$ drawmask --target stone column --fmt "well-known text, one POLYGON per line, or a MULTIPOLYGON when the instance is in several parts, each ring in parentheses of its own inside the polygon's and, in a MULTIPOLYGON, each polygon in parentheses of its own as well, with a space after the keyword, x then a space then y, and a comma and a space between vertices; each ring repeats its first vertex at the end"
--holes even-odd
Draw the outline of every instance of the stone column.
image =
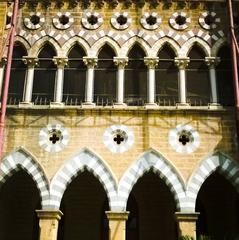
POLYGON ((40 233, 39 240, 57 240, 58 224, 59 220, 60 220, 62 215, 63 215, 61 211, 57 210, 36 210, 37 215, 39 219, 40 233))
POLYGON ((83 61, 84 63, 87 67, 86 82, 85 97, 85 101, 83 104, 83 105, 94 106, 95 104, 93 103, 94 91, 94 70, 97 65, 97 61, 98 61, 97 57, 83 57, 83 61))
POLYGON ((149 107, 156 106, 155 99, 155 69, 159 62, 158 57, 153 57, 155 58, 149 57, 145 57, 144 60, 145 64, 148 68, 147 85, 147 101, 146 107, 149 107))
POLYGON ((63 96, 63 92, 64 76, 64 68, 67 64, 68 60, 68 58, 64 57, 54 57, 53 60, 54 63, 57 67, 56 75, 55 79, 54 96, 54 101, 55 102, 51 103, 51 106, 63 105, 62 100, 63 96))
POLYGON ((108 218, 109 222, 109 240, 125 240, 126 238, 126 220, 127 222, 129 212, 115 212, 107 211, 106 214, 108 218))
POLYGON ((2 91, 4 77, 4 71, 6 63, 6 58, 2 58, 0 61, 0 98, 2 94, 2 91))
POLYGON ((179 237, 182 236, 186 236, 186 235, 194 238, 195 240, 196 238, 196 222, 198 218, 199 213, 195 212, 196 213, 190 213, 176 212, 175 215, 176 219, 178 223, 178 232, 179 237))
POLYGON ((188 65, 189 61, 189 58, 187 57, 183 58, 175 58, 175 63, 179 70, 178 86, 179 90, 179 101, 178 105, 181 106, 187 106, 188 105, 186 101, 186 90, 186 69, 188 65))
POLYGON ((127 67, 128 61, 128 57, 114 57, 114 62, 117 67, 118 67, 117 76, 117 83, 116 101, 115 105, 122 106, 127 105, 125 104, 124 103, 124 72, 126 65, 127 67))
POLYGON ((33 88, 34 72, 34 68, 39 65, 38 58, 29 56, 24 56, 23 59, 24 64, 28 65, 27 66, 27 70, 25 78, 24 86, 23 97, 22 102, 19 104, 22 105, 32 105, 32 92, 33 88))
POLYGON ((220 105, 219 102, 217 88, 216 71, 216 69, 215 69, 217 65, 220 61, 220 58, 216 57, 206 57, 205 60, 206 63, 209 68, 209 74, 210 80, 211 92, 212 102, 209 104, 213 106, 218 106, 220 105))

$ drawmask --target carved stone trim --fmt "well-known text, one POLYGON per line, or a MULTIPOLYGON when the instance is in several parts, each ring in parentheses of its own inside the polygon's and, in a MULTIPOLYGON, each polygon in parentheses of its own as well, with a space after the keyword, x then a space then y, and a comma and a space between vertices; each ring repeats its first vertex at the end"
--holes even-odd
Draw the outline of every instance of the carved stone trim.
POLYGON ((183 58, 175 58, 175 65, 181 70, 185 70, 187 67, 190 61, 191 60, 187 57, 183 58))
POLYGON ((220 58, 218 57, 205 57, 205 61, 208 67, 211 68, 215 68, 220 62, 220 58))
POLYGON ((83 61, 85 65, 89 68, 95 68, 97 66, 98 58, 96 57, 83 57, 83 61))
POLYGON ((114 57, 114 60, 113 60, 116 66, 118 66, 119 69, 124 69, 128 64, 128 57, 123 57, 125 58, 121 57, 114 57))
POLYGON ((68 58, 64 57, 54 57, 53 60, 54 64, 59 68, 63 68, 67 65, 68 61, 68 58))
POLYGON ((27 56, 23 56, 23 60, 22 58, 24 64, 26 64, 28 68, 33 68, 38 66, 39 64, 39 59, 35 57, 27 56))
POLYGON ((155 69, 158 64, 159 60, 159 58, 157 57, 145 57, 144 60, 145 65, 150 69, 155 69))

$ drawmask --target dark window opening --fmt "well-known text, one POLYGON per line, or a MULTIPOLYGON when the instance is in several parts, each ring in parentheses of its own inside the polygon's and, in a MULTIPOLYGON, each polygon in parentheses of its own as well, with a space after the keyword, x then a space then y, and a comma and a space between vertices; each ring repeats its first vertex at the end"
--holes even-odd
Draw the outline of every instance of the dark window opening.
POLYGON ((97 17, 93 15, 91 15, 91 16, 87 18, 88 22, 92 25, 93 25, 97 24, 98 20, 98 17, 97 17))
POLYGON ((9 25, 11 22, 11 17, 7 15, 6 18, 6 25, 9 25))
POLYGON ((175 105, 178 100, 178 70, 176 67, 174 62, 175 54, 171 47, 167 44, 163 46, 163 48, 158 52, 159 61, 158 65, 155 70, 156 92, 156 102, 161 106, 171 106, 175 105))
POLYGON ((205 54, 199 46, 195 45, 194 45, 187 56, 190 58, 189 66, 188 64, 187 71, 187 87, 186 85, 187 93, 187 102, 188 102, 193 106, 205 106, 212 101, 210 100, 211 96, 211 91, 208 67, 205 62, 205 54))
POLYGON ((211 15, 210 14, 206 16, 205 19, 205 23, 208 25, 210 25, 214 23, 215 22, 215 18, 211 15))
POLYGON ((30 20, 32 24, 36 25, 39 24, 40 20, 40 17, 36 15, 32 15, 34 16, 31 16, 30 20))
POLYGON ((13 52, 13 56, 11 70, 10 80, 9 85, 8 104, 11 105, 15 105, 22 101, 23 95, 24 85, 26 72, 27 66, 23 63, 22 58, 28 54, 21 44, 16 44, 14 47, 13 52))
POLYGON ((186 22, 186 17, 180 15, 176 17, 175 21, 179 26, 180 24, 180 26, 185 24, 186 22))
POLYGON ((121 25, 123 25, 127 23, 127 17, 125 17, 122 15, 121 15, 117 18, 117 22, 121 25))
POLYGON ((53 62, 52 60, 55 55, 56 57, 56 52, 50 44, 45 44, 43 48, 41 50, 38 56, 39 62, 39 66, 35 68, 34 74, 33 93, 32 99, 35 105, 47 105, 55 99, 53 99, 54 93, 55 75, 56 71, 56 67, 53 62))
POLYGON ((98 65, 96 69, 95 70, 95 78, 94 85, 95 83, 94 94, 94 102, 98 105, 112 105, 116 98, 116 73, 117 69, 113 61, 113 56, 114 58, 115 54, 113 50, 110 46, 106 44, 103 47, 100 51, 98 57, 98 65))
POLYGON ((65 15, 63 15, 59 17, 59 22, 63 25, 65 25, 69 23, 69 17, 65 15))
POLYGON ((64 71, 64 78, 63 97, 63 101, 67 105, 80 105, 84 102, 85 94, 86 71, 86 67, 83 61, 83 57, 87 55, 86 54, 84 50, 77 44, 73 46, 68 55, 68 64, 64 71))
POLYGON ((146 18, 147 25, 148 24, 151 26, 155 25, 157 21, 157 18, 152 16, 151 14, 150 16, 146 18))
POLYGON ((145 104, 147 100, 147 68, 144 62, 145 53, 142 49, 138 44, 135 44, 129 52, 128 55, 129 60, 128 64, 125 69, 125 102, 129 105, 136 105, 140 106, 145 104))

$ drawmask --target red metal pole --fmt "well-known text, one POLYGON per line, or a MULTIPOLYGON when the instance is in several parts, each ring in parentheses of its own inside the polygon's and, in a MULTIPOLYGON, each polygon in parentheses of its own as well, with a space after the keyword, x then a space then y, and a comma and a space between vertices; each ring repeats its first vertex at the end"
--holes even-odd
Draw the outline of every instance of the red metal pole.
POLYGON ((236 45, 234 37, 235 37, 234 30, 234 25, 232 7, 232 2, 231 0, 227 0, 228 13, 229 17, 229 31, 230 37, 231 51, 232 65, 233 75, 234 91, 235 101, 236 121, 237 135, 237 139, 239 143, 239 94, 238 81, 238 77, 237 58, 236 45))
POLYGON ((11 23, 12 25, 11 34, 10 34, 8 50, 7 55, 7 61, 6 70, 4 78, 4 86, 3 90, 1 106, 0 119, 0 160, 1 162, 3 152, 4 134, 5 119, 7 102, 10 76, 11 67, 13 50, 15 34, 16 30, 16 26, 18 11, 19 0, 15 0, 14 2, 12 19, 11 23))

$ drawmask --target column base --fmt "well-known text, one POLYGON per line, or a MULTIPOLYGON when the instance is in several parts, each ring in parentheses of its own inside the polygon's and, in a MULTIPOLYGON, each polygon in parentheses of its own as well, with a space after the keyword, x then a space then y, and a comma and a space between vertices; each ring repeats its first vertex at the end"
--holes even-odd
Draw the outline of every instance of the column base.
POLYGON ((85 102, 83 103, 82 104, 82 108, 94 108, 95 107, 95 103, 89 102, 85 102))
POLYGON ((215 109, 215 110, 219 109, 223 109, 223 106, 221 104, 217 103, 209 103, 208 105, 208 109, 215 109))
POLYGON ((147 103, 144 105, 145 109, 155 109, 159 107, 156 103, 147 103))
POLYGON ((61 108, 65 106, 66 105, 62 102, 51 102, 50 104, 50 108, 61 108))
POLYGON ((192 106, 188 103, 176 103, 176 108, 179 109, 187 109, 191 107, 192 106))
POLYGON ((123 103, 114 103, 113 106, 113 108, 123 108, 127 107, 127 104, 123 103))
POLYGON ((19 108, 30 108, 34 105, 33 102, 20 102, 19 104, 19 108))

